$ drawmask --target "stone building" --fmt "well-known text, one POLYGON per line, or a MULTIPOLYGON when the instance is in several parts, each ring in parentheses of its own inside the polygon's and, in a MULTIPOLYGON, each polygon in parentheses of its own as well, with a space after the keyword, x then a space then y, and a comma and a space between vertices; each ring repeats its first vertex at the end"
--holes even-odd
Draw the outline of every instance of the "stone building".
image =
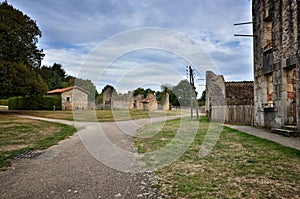
POLYGON ((147 93, 146 97, 145 98, 144 94, 139 94, 135 96, 133 96, 131 91, 130 91, 126 94, 117 94, 115 90, 110 88, 108 88, 103 91, 103 104, 102 108, 107 109, 123 109, 121 110, 130 109, 143 110, 148 111, 165 110, 165 111, 169 110, 169 95, 170 94, 166 93, 162 105, 159 105, 155 95, 151 92, 147 93))
POLYGON ((253 105, 254 103, 254 82, 252 81, 232 81, 230 82, 225 82, 225 88, 226 104, 229 105, 253 105))
POLYGON ((234 124, 253 125, 253 102, 254 100, 253 81, 226 82, 225 81, 223 75, 217 75, 210 71, 206 71, 206 104, 205 108, 206 112, 212 121, 222 122, 234 124))
POLYGON ((125 110, 123 109, 128 109, 129 105, 130 98, 132 94, 131 94, 130 90, 128 93, 122 94, 117 94, 117 95, 113 97, 113 108, 116 109, 120 109, 125 110))
POLYGON ((142 110, 143 108, 143 103, 140 103, 140 101, 144 99, 144 95, 143 94, 139 94, 135 96, 131 96, 130 99, 129 105, 129 109, 133 109, 142 110))
POLYGON ((145 99, 143 99, 139 102, 143 104, 143 110, 148 111, 153 111, 158 110, 158 103, 154 94, 152 93, 148 93, 145 99))
POLYGON ((112 109, 114 105, 113 104, 113 97, 114 89, 112 87, 108 87, 108 88, 104 90, 102 94, 103 94, 103 108, 106 109, 112 109))
POLYGON ((154 111, 158 110, 158 103, 154 94, 150 92, 151 93, 147 93, 147 95, 145 99, 143 94, 140 94, 136 96, 132 96, 130 100, 130 104, 129 109, 133 109, 149 111, 154 111))
POLYGON ((293 125, 297 131, 300 132, 300 63, 300 0, 252 0, 253 25, 254 41, 254 91, 255 95, 254 102, 254 122, 255 126, 271 128, 282 128, 293 125))
POLYGON ((88 99, 89 93, 82 88, 77 86, 73 86, 69 87, 61 89, 57 89, 47 92, 48 95, 57 95, 61 96, 62 104, 62 110, 79 110, 88 109, 88 99))

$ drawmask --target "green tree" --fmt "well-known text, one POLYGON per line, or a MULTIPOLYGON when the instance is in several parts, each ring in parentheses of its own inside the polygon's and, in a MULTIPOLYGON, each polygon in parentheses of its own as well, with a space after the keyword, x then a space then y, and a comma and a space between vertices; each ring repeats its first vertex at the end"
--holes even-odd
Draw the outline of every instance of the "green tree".
POLYGON ((190 106, 191 98, 191 91, 193 96, 194 95, 195 95, 194 89, 193 89, 188 81, 189 80, 181 80, 177 85, 173 87, 172 91, 173 93, 174 94, 170 95, 171 103, 175 103, 174 102, 177 103, 178 102, 178 105, 181 106, 190 106), (176 100, 173 102, 174 99, 173 100, 174 95, 176 96, 177 100, 177 102, 176 101, 176 100), (172 100, 171 97, 171 96, 172 96, 172 100))
POLYGON ((44 55, 42 50, 38 49, 37 45, 38 39, 43 35, 36 24, 36 22, 26 15, 21 12, 10 5, 5 1, 0 4, 0 61, 23 62, 26 66, 35 67, 40 67, 41 61, 44 55))
POLYGON ((152 94, 157 93, 155 91, 149 88, 146 89, 142 88, 138 87, 140 88, 137 88, 137 89, 133 91, 133 96, 137 96, 137 95, 141 94, 145 97, 146 97, 148 93, 154 93, 152 94))
POLYGON ((204 106, 205 105, 206 97, 206 91, 205 89, 202 93, 201 97, 198 101, 198 105, 200 106, 204 106))
POLYGON ((35 70, 26 66, 26 65, 21 62, 8 62, 2 61, 0 64, 0 98, 4 99, 16 96, 30 97, 35 98, 41 98, 43 94, 45 94, 47 90, 47 85, 39 74, 36 74, 35 70))
MULTIPOLYGON (((157 100, 160 105, 163 105, 165 101, 166 93, 169 93, 169 96, 170 98, 170 94, 172 93, 172 86, 170 85, 162 85, 161 87, 161 91, 158 91, 155 93, 156 97, 157 100)), ((173 105, 172 102, 171 104, 173 105)), ((174 106, 176 106, 175 104, 174 106)))
POLYGON ((146 92, 144 88, 140 88, 140 87, 136 89, 133 91, 133 96, 137 96, 137 95, 141 94, 145 97, 146 96, 146 92))
POLYGON ((14 8, 5 1, 5 2, 0 3, 0 83, 1 81, 0 90, 0 98, 6 98, 18 96, 28 97, 33 100, 41 99, 41 97, 47 92, 47 86, 41 76, 37 73, 36 69, 39 68, 43 56, 42 50, 37 49, 38 38, 41 37, 41 32, 34 21, 20 11, 14 8))
POLYGON ((102 90, 101 94, 102 93, 103 94, 107 89, 111 89, 113 92, 117 92, 116 91, 114 87, 110 85, 106 85, 102 90))
POLYGON ((54 63, 52 67, 42 66, 39 70, 38 68, 39 73, 45 81, 47 85, 49 90, 53 90, 59 88, 68 87, 68 84, 64 81, 66 81, 66 74, 61 64, 54 63))
POLYGON ((88 100, 90 101, 94 101, 96 98, 98 94, 96 87, 92 82, 91 80, 84 79, 78 78, 71 76, 67 76, 65 81, 69 83, 69 86, 78 86, 89 92, 89 96, 88 100))

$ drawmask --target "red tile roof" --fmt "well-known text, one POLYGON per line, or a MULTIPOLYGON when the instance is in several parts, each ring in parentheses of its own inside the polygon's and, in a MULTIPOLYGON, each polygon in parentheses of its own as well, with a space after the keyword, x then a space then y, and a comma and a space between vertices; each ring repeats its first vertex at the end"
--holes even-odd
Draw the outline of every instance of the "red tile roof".
POLYGON ((149 103, 154 101, 154 98, 146 98, 144 99, 143 99, 139 102, 145 103, 149 103))
POLYGON ((82 88, 77 86, 72 86, 70 87, 59 89, 57 89, 47 92, 47 94, 57 94, 65 92, 70 90, 77 89, 78 89, 88 94, 90 93, 86 91, 82 88))

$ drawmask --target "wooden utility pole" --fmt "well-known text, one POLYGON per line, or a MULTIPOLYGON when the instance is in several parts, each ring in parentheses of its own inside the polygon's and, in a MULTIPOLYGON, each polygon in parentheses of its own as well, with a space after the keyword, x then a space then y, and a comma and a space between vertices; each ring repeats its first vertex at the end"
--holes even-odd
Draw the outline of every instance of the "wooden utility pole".
POLYGON ((189 77, 190 87, 190 97, 191 103, 190 101, 191 105, 191 118, 193 118, 193 114, 194 104, 195 106, 197 119, 199 119, 199 115, 197 103, 197 98, 195 89, 194 80, 194 72, 191 66, 188 66, 189 77))

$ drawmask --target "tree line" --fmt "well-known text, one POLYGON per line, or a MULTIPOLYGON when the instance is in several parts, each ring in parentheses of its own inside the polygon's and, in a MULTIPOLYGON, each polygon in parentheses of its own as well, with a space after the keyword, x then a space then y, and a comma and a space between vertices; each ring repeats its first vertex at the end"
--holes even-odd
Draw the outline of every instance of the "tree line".
MULTIPOLYGON (((89 100, 92 101, 96 99, 99 103, 101 100, 101 94, 98 94, 95 85, 89 80, 80 79, 66 74, 61 64, 55 63, 51 66, 41 66, 41 62, 45 55, 42 49, 39 49, 37 45, 39 40, 42 36, 42 33, 34 20, 32 20, 29 16, 14 8, 5 1, 0 4, 0 83, 0 99, 7 99, 13 97, 19 96, 37 100, 42 98, 49 90, 53 90, 59 88, 64 88, 75 85, 79 86, 86 90, 90 93, 89 100)), ((142 94, 146 97, 147 93, 151 92, 154 93, 159 103, 163 103, 167 91, 169 94, 170 104, 173 106, 190 106, 191 86, 187 80, 181 80, 176 86, 164 85, 161 91, 154 91, 150 89, 137 88, 133 93, 133 95, 142 94)), ((110 86, 106 86, 102 91, 107 88, 110 86)))

